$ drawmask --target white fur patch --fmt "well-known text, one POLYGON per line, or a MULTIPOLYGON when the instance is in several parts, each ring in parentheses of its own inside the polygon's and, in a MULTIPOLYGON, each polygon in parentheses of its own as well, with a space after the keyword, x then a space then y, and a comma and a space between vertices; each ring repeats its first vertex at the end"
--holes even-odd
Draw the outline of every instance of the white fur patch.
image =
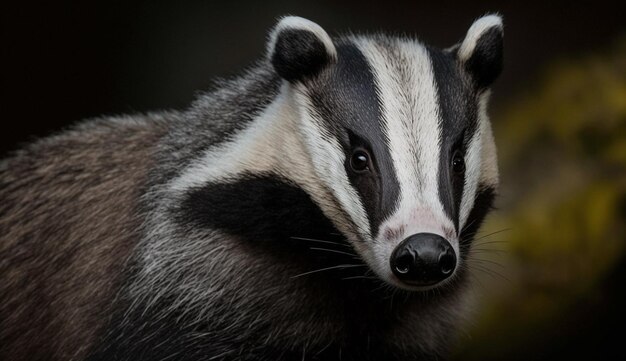
POLYGON ((337 51, 330 37, 322 27, 315 23, 305 18, 294 16, 287 16, 282 18, 271 32, 269 41, 267 47, 268 58, 271 58, 273 53, 277 38, 279 33, 285 30, 291 29, 304 30, 313 33, 324 45, 328 53, 331 57, 331 59, 337 59, 337 51))
POLYGON ((465 162, 466 166, 464 179, 465 178, 459 212, 459 231, 462 230, 473 207, 478 186, 479 179, 481 172, 482 138, 481 127, 480 123, 482 119, 478 119, 479 123, 468 145, 465 156, 465 162))
POLYGON ((370 226, 365 209, 357 192, 350 183, 344 167, 345 155, 337 139, 323 130, 324 128, 319 125, 322 121, 313 111, 314 107, 309 102, 309 97, 303 93, 298 98, 301 109, 308 109, 301 114, 302 119, 299 128, 302 134, 317 174, 325 179, 319 179, 325 183, 356 226, 358 234, 358 240, 371 240, 370 226))
POLYGON ((244 171, 258 173, 272 169, 278 158, 282 157, 283 150, 273 141, 277 134, 284 134, 283 128, 293 112, 284 100, 284 90, 277 98, 245 129, 237 133, 232 140, 211 148, 201 157, 197 159, 178 176, 170 182, 169 189, 173 191, 181 192, 193 187, 237 176, 244 171))
POLYGON ((492 14, 480 18, 475 21, 469 29, 458 51, 460 61, 465 61, 469 59, 474 51, 476 45, 481 36, 488 30, 494 27, 503 28, 502 19, 499 15, 492 14))
POLYGON ((465 162, 466 164, 465 181, 460 210, 459 229, 463 229, 466 223, 474 204, 479 185, 484 185, 497 188, 499 180, 496 150, 489 118, 487 114, 487 105, 490 93, 489 91, 485 91, 479 98, 478 109, 477 127, 466 152, 465 162))
POLYGON ((494 139, 490 120, 487 111, 488 102, 490 95, 490 91, 485 91, 480 97, 478 111, 478 119, 482 142, 481 153, 481 161, 480 183, 492 186, 496 188, 499 182, 499 173, 496 147, 494 139))

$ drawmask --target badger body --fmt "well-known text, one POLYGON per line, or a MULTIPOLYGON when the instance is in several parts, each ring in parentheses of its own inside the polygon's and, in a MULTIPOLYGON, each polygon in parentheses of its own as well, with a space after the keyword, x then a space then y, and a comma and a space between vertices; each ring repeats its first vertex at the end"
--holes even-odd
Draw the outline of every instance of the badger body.
POLYGON ((409 39, 378 35, 331 38, 316 24, 298 17, 284 17, 271 33, 266 57, 240 77, 222 82, 184 111, 90 121, 30 145, 0 163, 0 359, 15 360, 405 360, 438 358, 445 352, 463 315, 470 243, 491 205, 498 183, 495 150, 486 111, 489 87, 501 70, 502 25, 499 17, 491 15, 475 21, 462 43, 442 51, 409 39), (427 255, 438 249, 434 266, 427 255))

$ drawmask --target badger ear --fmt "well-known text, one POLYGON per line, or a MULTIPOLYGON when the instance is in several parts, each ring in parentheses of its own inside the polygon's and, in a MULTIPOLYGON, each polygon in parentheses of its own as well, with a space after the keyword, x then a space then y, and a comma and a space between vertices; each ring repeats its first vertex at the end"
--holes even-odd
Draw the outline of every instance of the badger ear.
POLYGON ((276 71, 283 78, 291 82, 296 82, 315 75, 327 65, 336 60, 336 49, 330 37, 319 25, 309 20, 294 16, 282 17, 271 33, 267 48, 268 57, 276 71))
POLYGON ((503 29, 502 18, 497 15, 487 15, 476 20, 469 29, 464 39, 461 44, 452 48, 452 51, 456 51, 457 57, 467 71, 471 76, 477 89, 482 90, 489 87, 501 73, 503 60, 503 29))

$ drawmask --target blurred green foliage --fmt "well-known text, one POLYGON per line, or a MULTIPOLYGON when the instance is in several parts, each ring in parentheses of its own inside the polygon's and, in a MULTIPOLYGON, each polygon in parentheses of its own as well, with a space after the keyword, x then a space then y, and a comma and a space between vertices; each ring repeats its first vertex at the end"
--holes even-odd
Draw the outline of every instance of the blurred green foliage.
POLYGON ((602 284, 626 257, 626 36, 605 54, 557 62, 546 70, 525 93, 496 111, 492 118, 501 167, 501 194, 498 206, 477 238, 471 258, 476 277, 474 288, 477 294, 476 314, 454 357, 463 360, 506 359, 533 359, 533 347, 540 347, 549 339, 572 333, 568 319, 576 319, 580 304, 599 297, 598 307, 611 300, 602 299, 602 284))

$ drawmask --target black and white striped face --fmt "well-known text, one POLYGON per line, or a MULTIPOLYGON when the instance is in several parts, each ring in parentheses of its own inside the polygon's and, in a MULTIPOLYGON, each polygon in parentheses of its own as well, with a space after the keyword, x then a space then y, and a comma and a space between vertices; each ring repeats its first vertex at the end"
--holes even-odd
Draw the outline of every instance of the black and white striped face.
POLYGON ((435 286, 453 278, 463 261, 472 238, 490 206, 498 181, 495 148, 486 109, 490 85, 500 72, 502 56, 502 23, 498 16, 490 15, 475 21, 461 44, 446 50, 432 48, 412 39, 381 36, 356 36, 333 40, 317 25, 302 18, 286 17, 277 25, 270 42, 269 54, 278 73, 289 82, 300 111, 300 129, 317 176, 331 192, 347 220, 334 219, 359 253, 380 278, 392 284, 406 289, 422 289, 435 286))

